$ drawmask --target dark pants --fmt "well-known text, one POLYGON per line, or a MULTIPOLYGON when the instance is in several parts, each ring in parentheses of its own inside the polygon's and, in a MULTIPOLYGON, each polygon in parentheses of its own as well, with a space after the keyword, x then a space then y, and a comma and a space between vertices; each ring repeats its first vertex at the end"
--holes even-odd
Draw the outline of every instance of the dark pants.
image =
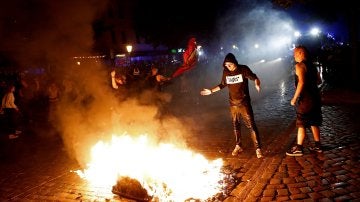
POLYGON ((246 127, 250 130, 251 138, 256 149, 261 147, 259 137, 259 133, 256 125, 254 119, 254 117, 251 104, 244 104, 246 105, 238 106, 230 106, 230 112, 231 112, 233 128, 236 142, 237 145, 241 146, 241 122, 240 120, 242 119, 246 127))
POLYGON ((6 133, 11 134, 15 134, 18 125, 19 115, 18 117, 18 112, 13 108, 3 108, 4 112, 4 116, 6 124, 6 133))

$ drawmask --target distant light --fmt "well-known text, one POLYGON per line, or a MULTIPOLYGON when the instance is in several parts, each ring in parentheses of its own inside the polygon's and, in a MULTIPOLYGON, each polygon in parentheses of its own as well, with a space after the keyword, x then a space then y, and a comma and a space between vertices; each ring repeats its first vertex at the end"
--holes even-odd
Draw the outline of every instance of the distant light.
POLYGON ((295 37, 297 38, 301 37, 301 33, 299 31, 295 31, 294 34, 295 37))
POLYGON ((312 28, 310 32, 310 34, 314 36, 318 36, 320 34, 320 30, 319 29, 315 27, 316 28, 312 28))
POLYGON ((76 56, 72 58, 75 59, 98 59, 101 58, 99 59, 104 58, 107 56, 103 55, 98 55, 96 56, 76 56))
POLYGON ((236 50, 239 48, 235 45, 233 45, 232 48, 236 50))
POLYGON ((80 65, 81 64, 80 61, 77 61, 77 65, 80 65))
POLYGON ((199 56, 203 55, 204 54, 202 48, 202 47, 203 46, 199 45, 198 44, 197 49, 199 56))
POLYGON ((132 45, 127 45, 126 48, 127 52, 130 53, 131 53, 133 48, 132 45))
POLYGON ((259 44, 255 44, 254 46, 255 48, 259 48, 259 44))
POLYGON ((116 55, 114 56, 116 57, 125 57, 125 54, 118 54, 116 55))

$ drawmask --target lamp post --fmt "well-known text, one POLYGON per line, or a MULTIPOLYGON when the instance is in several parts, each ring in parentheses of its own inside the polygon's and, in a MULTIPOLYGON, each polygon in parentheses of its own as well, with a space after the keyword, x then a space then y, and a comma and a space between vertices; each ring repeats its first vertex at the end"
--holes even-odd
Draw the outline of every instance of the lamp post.
POLYGON ((129 55, 129 66, 131 66, 131 57, 132 47, 133 49, 132 45, 128 45, 127 44, 126 49, 129 55))

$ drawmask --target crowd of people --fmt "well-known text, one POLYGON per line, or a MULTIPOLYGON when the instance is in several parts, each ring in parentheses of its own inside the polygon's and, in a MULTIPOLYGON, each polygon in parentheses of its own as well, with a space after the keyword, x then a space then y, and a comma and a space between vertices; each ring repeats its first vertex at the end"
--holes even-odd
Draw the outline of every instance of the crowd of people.
MULTIPOLYGON (((79 87, 73 79, 69 76, 61 76, 61 78, 54 78, 45 73, 37 74, 26 71, 7 73, 9 72, 0 73, 0 96, 1 100, 0 113, 0 120, 1 132, 2 138, 5 134, 9 139, 19 138, 25 128, 35 120, 45 122, 51 125, 56 124, 56 113, 58 109, 58 103, 62 100, 68 102, 75 101, 79 94, 79 87)), ((138 93, 142 90, 152 90, 162 92, 166 83, 170 82, 171 77, 166 76, 162 73, 164 70, 162 66, 155 62, 144 65, 140 65, 140 63, 135 63, 124 69, 128 70, 123 72, 121 68, 115 67, 109 69, 109 77, 103 78, 110 84, 109 87, 122 92, 122 94, 130 96, 131 92, 138 93)))
POLYGON ((36 120, 52 123, 55 121, 55 114, 57 103, 60 99, 61 95, 67 96, 71 93, 75 96, 76 87, 72 80, 66 79, 59 81, 44 74, 33 74, 26 71, 19 72, 5 73, 1 74, 1 84, 0 89, 1 105, 0 109, 1 115, 1 135, 7 135, 9 139, 14 139, 22 135, 24 129, 36 120))
POLYGON ((122 72, 118 72, 114 69, 110 72, 111 80, 111 84, 114 89, 119 89, 119 87, 132 88, 140 88, 145 89, 143 88, 150 89, 148 88, 154 89, 158 91, 163 91, 163 87, 166 82, 171 80, 171 76, 165 76, 161 71, 160 67, 155 63, 151 63, 149 68, 144 67, 140 68, 139 66, 135 65, 128 71, 124 73, 122 72))
MULTIPOLYGON (((77 93, 75 84, 72 80, 64 78, 60 83, 53 79, 40 76, 34 76, 30 77, 22 73, 16 76, 12 75, 11 79, 2 79, 1 98, 2 98, 1 111, 5 128, 4 130, 9 139, 17 138, 22 132, 22 126, 31 123, 32 119, 38 115, 38 112, 34 112, 35 109, 45 107, 46 117, 45 121, 52 123, 56 122, 56 116, 54 115, 57 109, 57 104, 60 99, 76 99, 77 93)), ((228 86, 229 94, 230 111, 235 139, 235 147, 231 155, 236 156, 243 151, 241 144, 241 122, 243 122, 250 132, 250 136, 253 142, 257 158, 263 158, 261 147, 259 132, 256 125, 250 97, 248 80, 254 81, 255 87, 260 93, 260 78, 246 65, 239 64, 233 53, 228 53, 225 57, 222 64, 223 70, 222 78, 219 84, 211 88, 205 88, 199 93, 202 95, 210 95, 228 86)), ((288 156, 302 156, 302 144, 305 137, 306 129, 310 128, 314 136, 315 144, 313 150, 317 152, 322 152, 320 141, 320 126, 322 121, 321 104, 318 86, 319 82, 319 78, 317 70, 311 63, 310 55, 305 47, 299 46, 294 49, 294 59, 296 63, 294 70, 295 74, 295 84, 296 88, 294 96, 290 103, 296 107, 296 121, 298 128, 298 135, 297 144, 286 153, 288 156)), ((165 84, 170 83, 177 77, 181 77, 179 74, 167 76, 163 74, 159 64, 153 63, 146 67, 141 67, 134 64, 124 72, 116 69, 109 70, 109 87, 118 90, 137 92, 144 89, 153 90, 157 92, 163 92, 165 84)))

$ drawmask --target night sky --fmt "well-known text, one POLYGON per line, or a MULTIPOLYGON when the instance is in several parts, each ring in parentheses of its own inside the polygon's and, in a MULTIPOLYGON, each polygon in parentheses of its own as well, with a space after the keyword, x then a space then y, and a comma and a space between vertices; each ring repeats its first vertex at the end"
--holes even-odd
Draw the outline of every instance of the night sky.
MULTIPOLYGON (((272 35, 276 34, 276 30, 270 30, 269 26, 275 27, 286 21, 294 27, 299 27, 306 29, 316 23, 338 35, 343 39, 347 40, 346 25, 344 21, 337 23, 344 13, 349 5, 344 4, 337 10, 340 12, 329 15, 324 15, 324 9, 308 9, 304 7, 295 6, 289 9, 275 8, 271 1, 261 1, 239 0, 235 1, 225 0, 216 1, 194 0, 171 1, 159 0, 154 1, 138 0, 135 4, 134 16, 136 32, 141 36, 145 36, 151 43, 163 43, 169 46, 180 46, 186 44, 187 39, 191 36, 197 37, 200 42, 208 44, 229 41, 242 42, 248 39, 262 38, 265 34, 272 35), (314 19, 314 17, 327 16, 323 18, 314 19)), ((45 56, 46 60, 59 60, 63 57, 83 52, 90 52, 93 46, 94 40, 93 22, 101 17, 107 8, 107 1, 99 0, 65 0, 59 1, 37 0, 14 0, 2 2, 0 10, 0 34, 1 40, 0 51, 26 60, 42 60, 45 56)), ((334 10, 337 5, 328 4, 332 6, 329 12, 334 10)))

